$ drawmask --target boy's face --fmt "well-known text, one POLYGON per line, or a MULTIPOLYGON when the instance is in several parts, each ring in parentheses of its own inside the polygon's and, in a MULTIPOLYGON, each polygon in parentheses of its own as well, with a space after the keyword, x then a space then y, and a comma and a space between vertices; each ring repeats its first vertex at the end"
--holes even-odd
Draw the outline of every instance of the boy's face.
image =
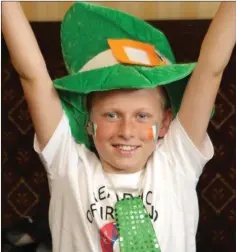
MULTIPOLYGON (((90 121, 95 124, 96 133, 93 136, 94 143, 98 153, 104 170, 110 173, 132 173, 141 170, 145 165, 149 157, 156 147, 157 139, 151 134, 153 129, 157 131, 157 135, 161 137, 167 132, 171 118, 171 114, 170 110, 164 112, 163 105, 163 101, 157 88, 151 88, 153 89, 118 90, 96 93, 92 100, 92 105, 90 115, 90 121)), ((89 126, 88 131, 91 136, 92 130, 89 126)))

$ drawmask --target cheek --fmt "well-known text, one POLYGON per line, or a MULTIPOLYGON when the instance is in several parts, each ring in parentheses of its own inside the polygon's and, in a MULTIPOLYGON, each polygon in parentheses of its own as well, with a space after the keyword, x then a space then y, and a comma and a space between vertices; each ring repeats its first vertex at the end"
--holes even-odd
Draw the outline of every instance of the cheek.
POLYGON ((139 133, 140 139, 141 139, 146 142, 155 142, 158 138, 158 125, 157 123, 151 126, 150 125, 148 126, 143 127, 141 128, 140 126, 139 133))
POLYGON ((96 126, 96 130, 94 136, 96 142, 100 142, 111 138, 113 135, 114 137, 114 135, 116 131, 116 127, 113 125, 108 125, 104 123, 98 123, 96 126))

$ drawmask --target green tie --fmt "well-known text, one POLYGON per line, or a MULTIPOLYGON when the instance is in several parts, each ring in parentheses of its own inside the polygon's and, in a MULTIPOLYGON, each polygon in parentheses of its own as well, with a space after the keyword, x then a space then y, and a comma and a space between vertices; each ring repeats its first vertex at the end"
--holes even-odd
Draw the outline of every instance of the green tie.
POLYGON ((115 214, 118 232, 120 249, 121 252, 161 252, 160 246, 156 237, 155 231, 152 225, 150 217, 140 197, 132 197, 134 198, 123 199, 119 201, 115 204, 115 214))

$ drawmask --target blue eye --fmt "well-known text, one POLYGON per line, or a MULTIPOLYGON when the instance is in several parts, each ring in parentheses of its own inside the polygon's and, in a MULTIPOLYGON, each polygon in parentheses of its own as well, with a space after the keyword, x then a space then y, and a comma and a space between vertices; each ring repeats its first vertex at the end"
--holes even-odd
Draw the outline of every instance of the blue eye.
POLYGON ((106 117, 113 119, 117 118, 117 115, 114 113, 106 113, 106 117))
POLYGON ((148 115, 146 114, 139 114, 139 116, 138 114, 139 118, 143 119, 148 118, 148 115))

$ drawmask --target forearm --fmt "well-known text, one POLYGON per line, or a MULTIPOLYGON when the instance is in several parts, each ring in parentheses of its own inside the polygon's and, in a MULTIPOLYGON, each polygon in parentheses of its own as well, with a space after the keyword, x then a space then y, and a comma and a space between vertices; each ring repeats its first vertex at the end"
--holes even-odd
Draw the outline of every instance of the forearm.
POLYGON ((36 80, 39 76, 44 77, 44 75, 47 75, 47 71, 45 63, 32 30, 27 19, 26 18, 20 5, 20 2, 2 2, 2 30, 11 58, 13 64, 16 70, 22 79, 32 81, 36 80))
POLYGON ((212 73, 215 75, 221 75, 229 61, 231 54, 236 42, 236 2, 225 2, 221 4, 221 5, 216 15, 211 24, 202 44, 199 58, 197 67, 200 67, 202 72, 212 73))

